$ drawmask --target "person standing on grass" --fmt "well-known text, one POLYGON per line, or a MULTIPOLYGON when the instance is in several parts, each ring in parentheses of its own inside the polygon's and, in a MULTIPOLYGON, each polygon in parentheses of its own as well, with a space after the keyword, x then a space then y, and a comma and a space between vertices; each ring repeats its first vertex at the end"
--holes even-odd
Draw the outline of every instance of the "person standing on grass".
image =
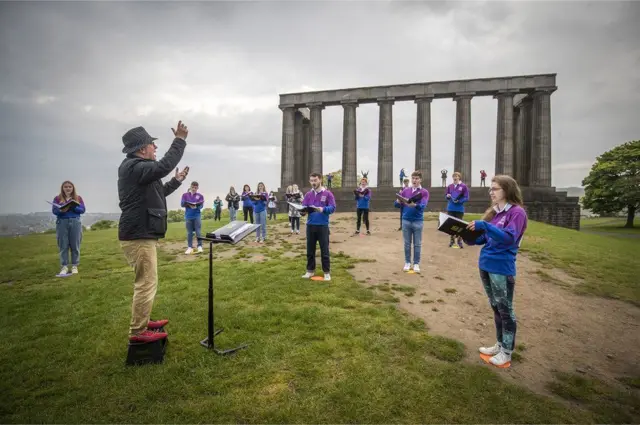
POLYGON ((356 191, 355 198, 357 205, 357 228, 355 234, 360 234, 360 229, 362 220, 364 217, 364 223, 367 230, 367 235, 371 235, 370 231, 369 222, 369 212, 371 195, 371 191, 367 185, 367 179, 361 178, 360 185, 356 191))
POLYGON ((219 220, 217 221, 221 220, 221 218, 222 200, 218 197, 220 196, 216 196, 216 198, 214 201, 214 221, 219 220))
POLYGON ((190 186, 190 189, 182 195, 181 205, 185 210, 185 220, 187 236, 187 249, 184 253, 188 255, 193 252, 193 234, 195 231, 197 244, 197 252, 203 252, 201 237, 201 211, 204 205, 204 199, 203 195, 197 192, 199 187, 198 181, 193 181, 190 186))
POLYGON ((266 223, 267 218, 266 207, 268 200, 268 194, 263 182, 259 182, 257 188, 256 193, 252 197, 255 219, 256 224, 260 225, 256 232, 256 242, 261 243, 266 241, 267 234, 266 229, 267 224, 266 223))
MULTIPOLYGON (((462 219, 464 215, 464 203, 469 200, 469 192, 468 188, 461 180, 461 173, 457 172, 452 173, 453 183, 447 187, 445 197, 448 201, 447 210, 447 214, 457 218, 462 219)), ((449 247, 460 248, 462 250, 463 246, 461 237, 457 236, 457 245, 455 245, 456 240, 452 234, 450 240, 449 247)))
MULTIPOLYGON (((300 222, 301 212, 293 206, 288 205, 288 210, 289 218, 291 226, 291 233, 300 234, 300 222)), ((303 199, 302 194, 299 190, 297 183, 293 185, 288 187, 287 190, 288 192, 287 201, 296 204, 301 204, 303 199)))
POLYGON ((278 219, 277 218, 276 211, 277 213, 277 198, 273 192, 270 192, 269 195, 268 200, 268 204, 269 220, 273 219, 274 220, 278 219))
POLYGON ((243 185, 243 191, 241 197, 243 205, 243 213, 245 223, 249 214, 250 224, 254 224, 254 214, 253 205, 251 197, 253 194, 248 184, 243 185))
POLYGON ((470 222, 468 228, 472 230, 481 230, 485 233, 469 245, 483 245, 479 257, 479 269, 480 277, 494 314, 497 342, 492 347, 479 347, 480 353, 492 356, 488 361, 498 367, 510 363, 515 344, 515 339, 517 327, 513 304, 516 270, 516 258, 522 239, 527 227, 528 218, 524 209, 521 191, 516 181, 511 176, 497 175, 491 181, 490 193, 492 205, 486 210, 483 219, 470 222))
POLYGON ((409 199, 409 202, 401 202, 397 200, 393 203, 397 209, 403 206, 402 228, 404 245, 405 263, 403 271, 408 272, 411 268, 411 244, 413 240, 413 250, 414 254, 413 263, 413 271, 420 274, 420 269, 422 232, 424 223, 423 213, 428 203, 429 197, 429 192, 425 189, 421 187, 422 175, 421 171, 414 171, 411 175, 412 186, 404 189, 400 194, 403 198, 409 199))
POLYGON ((228 194, 227 194, 225 199, 227 202, 230 219, 230 223, 236 220, 237 210, 238 212, 239 206, 240 196, 235 190, 234 186, 231 186, 228 194))
MULTIPOLYGON (((398 231, 402 231, 402 218, 404 210, 404 207, 402 203, 400 206, 400 226, 398 229, 398 231)), ((410 179, 406 177, 405 177, 403 181, 404 186, 402 187, 401 192, 401 194, 403 190, 409 187, 410 179)))
POLYGON ((84 201, 76 192, 74 184, 69 181, 64 181, 61 186, 59 194, 53 199, 52 212, 56 217, 56 233, 61 269, 57 276, 65 276, 69 275, 69 252, 71 252, 71 274, 77 274, 80 257, 80 248, 83 230, 80 216, 86 212, 84 201))
POLYGON ((302 202, 302 206, 309 207, 314 211, 309 213, 306 227, 307 249, 307 271, 302 277, 308 279, 315 275, 316 263, 315 254, 316 248, 316 244, 319 243, 321 254, 321 263, 324 274, 324 281, 331 281, 330 270, 329 231, 329 216, 335 212, 336 206, 334 195, 328 190, 322 186, 322 174, 318 173, 310 173, 310 179, 311 189, 305 196, 302 202))
POLYGON ((165 237, 167 226, 167 212, 166 197, 177 190, 188 174, 189 168, 185 167, 181 173, 177 168, 174 177, 164 185, 161 179, 167 176, 178 164, 184 153, 188 131, 187 126, 179 121, 176 129, 172 129, 175 138, 161 161, 156 161, 156 138, 151 137, 143 127, 136 127, 125 133, 122 138, 124 147, 121 151, 127 155, 118 168, 118 190, 121 213, 119 224, 118 237, 128 264, 134 268, 135 278, 129 336, 129 341, 146 343, 166 338, 168 333, 156 331, 168 323, 168 320, 151 321, 150 316, 158 285, 157 262, 157 240, 165 237))

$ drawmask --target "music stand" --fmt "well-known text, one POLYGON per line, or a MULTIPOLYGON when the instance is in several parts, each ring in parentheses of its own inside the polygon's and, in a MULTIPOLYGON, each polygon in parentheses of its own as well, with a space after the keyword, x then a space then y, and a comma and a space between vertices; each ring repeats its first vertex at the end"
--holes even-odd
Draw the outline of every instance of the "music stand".
POLYGON ((198 237, 198 241, 205 241, 209 242, 209 269, 208 292, 208 330, 207 337, 199 342, 203 346, 214 351, 217 355, 225 355, 233 353, 248 346, 247 343, 231 349, 222 350, 215 348, 215 336, 221 333, 223 328, 214 331, 214 311, 213 307, 214 299, 213 274, 213 244, 224 243, 234 245, 256 230, 261 225, 257 224, 251 224, 241 221, 234 221, 213 232, 208 233, 203 237, 198 237))

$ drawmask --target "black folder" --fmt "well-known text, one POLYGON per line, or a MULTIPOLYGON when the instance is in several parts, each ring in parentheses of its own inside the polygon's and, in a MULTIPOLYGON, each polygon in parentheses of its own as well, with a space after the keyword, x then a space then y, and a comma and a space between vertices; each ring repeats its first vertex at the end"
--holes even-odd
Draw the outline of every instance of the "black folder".
POLYGON ((439 217, 438 230, 447 234, 455 236, 460 236, 465 242, 473 242, 485 232, 481 230, 476 230, 472 231, 466 228, 469 223, 462 220, 440 212, 439 217))
POLYGON ((418 203, 422 198, 422 192, 419 192, 409 198, 406 198, 400 195, 401 194, 396 194, 396 197, 398 200, 408 204, 414 203, 418 203))

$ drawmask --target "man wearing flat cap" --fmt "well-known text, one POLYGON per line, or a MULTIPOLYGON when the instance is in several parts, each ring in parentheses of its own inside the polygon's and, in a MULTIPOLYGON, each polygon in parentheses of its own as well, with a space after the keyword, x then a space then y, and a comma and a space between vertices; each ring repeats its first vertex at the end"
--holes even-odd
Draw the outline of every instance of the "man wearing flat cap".
POLYGON ((157 288, 157 241, 165 236, 167 228, 167 212, 166 197, 175 191, 188 174, 188 167, 179 173, 177 166, 183 155, 188 131, 186 126, 180 121, 175 129, 171 128, 175 137, 169 149, 161 160, 156 161, 156 138, 150 136, 143 127, 136 127, 125 133, 122 138, 124 147, 121 151, 127 155, 118 169, 118 189, 121 212, 119 224, 119 239, 127 261, 135 270, 135 280, 129 336, 131 342, 151 342, 166 338, 167 334, 158 330, 167 324, 168 320, 150 321, 150 316, 157 288), (164 185, 161 179, 170 174, 175 168, 175 176, 164 185))

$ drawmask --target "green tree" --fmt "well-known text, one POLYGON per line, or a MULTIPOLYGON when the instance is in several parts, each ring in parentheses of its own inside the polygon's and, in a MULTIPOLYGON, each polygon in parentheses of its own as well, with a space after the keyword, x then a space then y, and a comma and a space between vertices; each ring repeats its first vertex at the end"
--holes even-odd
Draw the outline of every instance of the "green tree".
POLYGON ((337 170, 335 171, 331 171, 325 174, 323 181, 324 184, 327 185, 327 177, 326 177, 330 172, 333 176, 332 181, 332 188, 341 188, 342 186, 342 170, 337 170))
POLYGON ((214 212, 212 208, 203 208, 201 218, 204 220, 213 219, 214 217, 214 212))
POLYGON ((103 230, 111 228, 114 226, 115 222, 110 220, 100 220, 91 225, 91 230, 103 230))
POLYGON ((184 212, 183 208, 178 210, 172 210, 168 212, 168 219, 167 217, 168 222, 179 222, 184 221, 184 212))
POLYGON ((625 227, 634 227, 634 219, 636 211, 640 208, 640 140, 635 140, 618 146, 606 152, 597 158, 588 176, 581 181, 585 189, 585 195, 583 199, 583 206, 598 214, 611 214, 626 210, 627 220, 625 227))

